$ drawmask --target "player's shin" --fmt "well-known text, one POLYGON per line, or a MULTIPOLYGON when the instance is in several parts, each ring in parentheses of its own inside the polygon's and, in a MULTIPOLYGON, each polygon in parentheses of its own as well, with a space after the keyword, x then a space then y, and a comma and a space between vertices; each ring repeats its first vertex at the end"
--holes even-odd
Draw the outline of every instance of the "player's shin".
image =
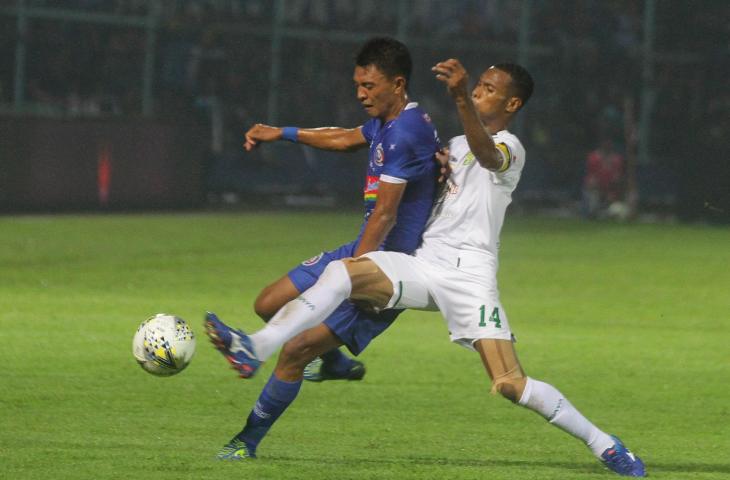
POLYGON ((251 451, 255 452, 258 445, 274 423, 295 399, 301 386, 302 380, 291 382, 280 380, 273 373, 261 393, 247 419, 245 427, 236 437, 245 443, 251 451))
POLYGON ((333 261, 326 268, 315 285, 287 304, 271 319, 265 327, 250 336, 257 358, 262 361, 268 359, 281 345, 301 332, 317 325, 325 319, 350 295, 351 287, 351 281, 347 270, 341 261, 333 261))
POLYGON ((519 404, 538 413, 554 425, 584 441, 596 457, 600 458, 603 452, 614 444, 614 440, 607 434, 599 429, 582 415, 565 397, 561 392, 551 385, 528 377, 523 394, 519 400, 519 404))

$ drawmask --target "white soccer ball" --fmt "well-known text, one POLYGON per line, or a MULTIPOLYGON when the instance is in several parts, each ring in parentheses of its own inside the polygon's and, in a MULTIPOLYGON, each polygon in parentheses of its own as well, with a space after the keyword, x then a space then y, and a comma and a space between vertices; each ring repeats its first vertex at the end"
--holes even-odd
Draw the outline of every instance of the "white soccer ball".
POLYGON ((133 343, 133 353, 136 360, 145 371, 158 376, 169 376, 179 373, 187 367, 195 353, 195 337, 193 331, 184 320, 176 316, 160 313, 142 322, 134 336, 133 343))

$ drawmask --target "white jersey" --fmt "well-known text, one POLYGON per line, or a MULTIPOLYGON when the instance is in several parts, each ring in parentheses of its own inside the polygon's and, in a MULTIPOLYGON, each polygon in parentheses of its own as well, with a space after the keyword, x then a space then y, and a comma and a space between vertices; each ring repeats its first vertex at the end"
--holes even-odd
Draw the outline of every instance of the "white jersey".
POLYGON ((491 171, 481 166, 471 152, 464 136, 455 137, 450 143, 452 173, 444 192, 435 205, 423 236, 423 243, 412 256, 397 252, 376 251, 365 254, 378 265, 393 284, 393 295, 385 308, 411 308, 425 310, 440 310, 446 322, 452 341, 471 349, 475 340, 487 338, 505 340, 513 339, 508 317, 499 299, 497 280, 499 237, 507 208, 521 175, 525 160, 525 151, 517 137, 504 129, 492 137, 503 159, 503 167, 498 171, 491 171))
MULTIPOLYGON (((413 256, 402 252, 377 250, 365 254, 391 282, 392 294, 383 309, 400 309, 409 308, 440 311, 445 319, 452 340, 472 350, 476 341, 483 339, 513 340, 508 318, 500 301, 496 281, 496 271, 500 232, 506 211, 521 175, 525 160, 525 151, 518 138, 504 129, 492 136, 496 147, 502 158, 501 167, 498 171, 491 171, 481 166, 470 150, 465 136, 454 137, 450 142, 450 161, 452 173, 441 196, 435 204, 423 235, 423 242, 413 256)), ((322 291, 329 290, 329 285, 337 280, 331 270, 339 263, 340 275, 348 276, 342 262, 331 262, 310 293, 319 286, 322 291)), ((319 322, 333 311, 329 310, 325 315, 309 317, 298 315, 290 321, 298 332, 313 325, 312 320, 319 322)), ((375 273, 371 268, 368 273, 372 278, 375 273)), ((351 295, 348 286, 344 297, 351 295)), ((372 336, 364 338, 366 343, 372 336)))
POLYGON ((499 245, 499 238, 506 210, 512 199, 512 193, 518 184, 525 161, 525 150, 518 138, 507 130, 503 130, 492 136, 494 141, 503 157, 503 167, 498 171, 491 171, 481 166, 470 150, 465 135, 455 137, 449 141, 451 174, 440 197, 435 204, 423 235, 422 245, 416 252, 416 256, 432 260, 441 260, 450 263, 456 258, 470 252, 479 257, 484 256, 486 261, 496 267, 499 245))

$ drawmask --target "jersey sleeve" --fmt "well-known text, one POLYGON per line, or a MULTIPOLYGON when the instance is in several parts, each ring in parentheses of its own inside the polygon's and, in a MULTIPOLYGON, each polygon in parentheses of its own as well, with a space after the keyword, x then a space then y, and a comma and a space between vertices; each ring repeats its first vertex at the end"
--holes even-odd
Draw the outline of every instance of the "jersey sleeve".
POLYGON ((491 172, 492 181, 496 184, 511 191, 515 189, 519 181, 525 162, 525 151, 522 145, 516 137, 512 135, 499 135, 494 138, 496 147, 503 160, 503 164, 501 168, 496 171, 491 172))
POLYGON ((361 128, 361 132, 368 144, 370 144, 377 131, 377 127, 378 127, 376 119, 372 119, 363 124, 361 128))

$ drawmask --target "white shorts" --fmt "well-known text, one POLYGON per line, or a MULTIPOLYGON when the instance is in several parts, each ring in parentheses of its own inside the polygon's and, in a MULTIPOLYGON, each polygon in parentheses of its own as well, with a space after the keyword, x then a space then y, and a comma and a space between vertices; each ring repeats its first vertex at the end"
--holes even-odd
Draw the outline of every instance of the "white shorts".
POLYGON ((374 261, 392 282, 394 293, 386 308, 404 308, 433 311, 439 310, 447 324, 451 340, 468 348, 478 339, 498 339, 513 340, 507 316, 500 302, 496 281, 496 261, 491 264, 485 261, 484 256, 459 255, 452 264, 442 261, 428 261, 423 258, 396 252, 376 251, 363 255, 374 261))

